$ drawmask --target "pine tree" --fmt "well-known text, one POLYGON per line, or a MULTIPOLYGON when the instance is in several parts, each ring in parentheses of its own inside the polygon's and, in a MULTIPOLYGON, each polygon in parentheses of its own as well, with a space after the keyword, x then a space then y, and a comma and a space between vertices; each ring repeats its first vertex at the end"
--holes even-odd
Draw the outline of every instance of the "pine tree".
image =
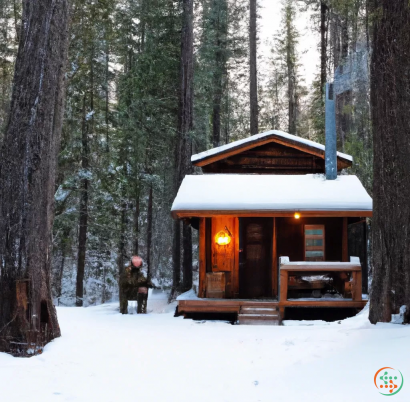
POLYGON ((250 68, 250 134, 253 135, 259 133, 258 115, 259 117, 258 94, 257 63, 257 0, 250 0, 249 39, 249 46, 250 60, 249 64, 250 68))
POLYGON ((407 114, 410 107, 410 67, 408 59, 402 57, 410 48, 410 6, 407 1, 401 0, 393 2, 385 0, 374 0, 374 21, 373 51, 371 63, 371 106, 374 141, 374 176, 373 261, 374 267, 369 316, 371 322, 390 322, 393 314, 398 314, 402 305, 406 308, 405 323, 410 322, 410 243, 409 239, 410 215, 410 205, 408 201, 410 194, 410 183, 408 174, 410 167, 410 145, 408 138, 410 124, 407 114))
POLYGON ((198 150, 202 150, 229 142, 232 135, 249 135, 248 116, 246 116, 246 128, 241 126, 237 118, 241 114, 249 114, 249 101, 243 102, 241 91, 248 83, 248 74, 244 72, 248 67, 249 62, 247 58, 248 51, 247 40, 248 32, 242 28, 248 23, 245 19, 248 0, 202 0, 201 5, 201 13, 197 13, 198 39, 196 45, 194 88, 195 95, 194 110, 194 145, 198 150))
POLYGON ((6 125, 9 110, 11 95, 13 74, 14 70, 14 61, 16 56, 20 29, 21 9, 21 4, 18 2, 12 2, 8 0, 0 0, 0 21, 2 21, 0 28, 0 143, 2 139, 6 125))
MULTIPOLYGON (((68 38, 69 3, 65 0, 34 2, 27 0, 23 2, 23 9, 19 48, 17 56, 9 118, 1 151, 0 181, 0 257, 2 263, 0 281, 0 350, 12 352, 11 340, 26 344, 43 332, 46 342, 61 335, 51 294, 51 236, 53 220, 53 200, 56 171, 56 164, 64 105, 64 77, 68 38)), ((18 347, 17 353, 28 352, 18 347)))
POLYGON ((286 0, 282 2, 282 20, 280 31, 275 37, 274 46, 272 50, 273 56, 272 60, 273 68, 270 79, 268 83, 268 93, 272 96, 269 100, 269 104, 265 107, 272 112, 274 118, 272 122, 268 116, 266 124, 269 125, 270 121, 278 128, 283 129, 293 134, 298 134, 300 126, 300 99, 305 94, 305 90, 302 85, 302 80, 298 71, 299 67, 298 54, 297 49, 299 34, 294 24, 296 13, 294 0, 286 0))
MULTIPOLYGON (((176 147, 175 158, 176 162, 175 169, 175 193, 179 188, 185 175, 190 173, 192 168, 191 166, 192 144, 191 133, 193 129, 193 23, 193 0, 183 0, 182 5, 181 59, 180 66, 180 81, 179 98, 178 121, 178 136, 176 142, 176 147)), ((184 223, 182 227, 182 238, 183 258, 182 262, 183 274, 183 281, 182 290, 189 290, 192 286, 192 234, 190 224, 184 223)), ((179 290, 180 284, 180 222, 175 220, 174 227, 173 260, 173 292, 179 290)))

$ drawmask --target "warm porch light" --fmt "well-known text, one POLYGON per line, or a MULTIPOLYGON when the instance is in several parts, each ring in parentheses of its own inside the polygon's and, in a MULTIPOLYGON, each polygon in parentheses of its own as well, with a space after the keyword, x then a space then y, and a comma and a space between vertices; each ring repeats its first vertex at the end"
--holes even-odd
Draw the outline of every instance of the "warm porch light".
POLYGON ((299 214, 301 213, 295 212, 294 217, 296 219, 300 219, 301 215, 299 214))
POLYGON ((231 240, 231 236, 225 231, 221 231, 217 233, 216 238, 216 243, 219 245, 227 245, 229 244, 231 240))

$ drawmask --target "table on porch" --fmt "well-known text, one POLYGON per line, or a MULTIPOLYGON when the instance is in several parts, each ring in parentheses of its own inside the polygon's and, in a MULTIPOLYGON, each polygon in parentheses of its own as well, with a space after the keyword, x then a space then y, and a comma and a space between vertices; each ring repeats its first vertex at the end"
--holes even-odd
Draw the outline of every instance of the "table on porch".
POLYGON ((367 301, 362 301, 362 270, 360 262, 309 262, 304 261, 300 262, 285 262, 280 264, 280 292, 279 305, 281 317, 284 317, 285 307, 330 307, 353 308, 363 308, 367 301), (288 294, 289 274, 293 273, 306 276, 311 275, 319 275, 335 273, 350 272, 352 277, 351 283, 352 295, 351 299, 335 299, 323 298, 313 299, 308 298, 288 300, 288 294))

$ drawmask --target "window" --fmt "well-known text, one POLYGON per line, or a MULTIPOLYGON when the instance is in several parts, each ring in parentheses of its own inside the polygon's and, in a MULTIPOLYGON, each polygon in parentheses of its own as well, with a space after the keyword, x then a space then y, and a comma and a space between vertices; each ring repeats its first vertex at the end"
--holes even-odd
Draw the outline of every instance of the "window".
POLYGON ((304 225, 305 245, 305 261, 325 261, 325 229, 324 225, 304 225))

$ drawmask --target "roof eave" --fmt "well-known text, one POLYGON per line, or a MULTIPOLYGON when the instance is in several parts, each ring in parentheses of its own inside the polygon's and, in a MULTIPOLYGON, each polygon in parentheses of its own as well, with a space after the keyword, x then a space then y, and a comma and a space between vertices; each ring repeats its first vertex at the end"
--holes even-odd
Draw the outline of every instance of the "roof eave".
MULTIPOLYGON (((203 218, 217 216, 253 217, 293 217, 296 210, 280 211, 254 210, 173 210, 171 213, 173 219, 179 219, 197 217, 201 217, 203 218)), ((365 218, 373 216, 373 210, 325 210, 321 211, 317 210, 305 211, 298 210, 302 217, 356 217, 365 218)))

